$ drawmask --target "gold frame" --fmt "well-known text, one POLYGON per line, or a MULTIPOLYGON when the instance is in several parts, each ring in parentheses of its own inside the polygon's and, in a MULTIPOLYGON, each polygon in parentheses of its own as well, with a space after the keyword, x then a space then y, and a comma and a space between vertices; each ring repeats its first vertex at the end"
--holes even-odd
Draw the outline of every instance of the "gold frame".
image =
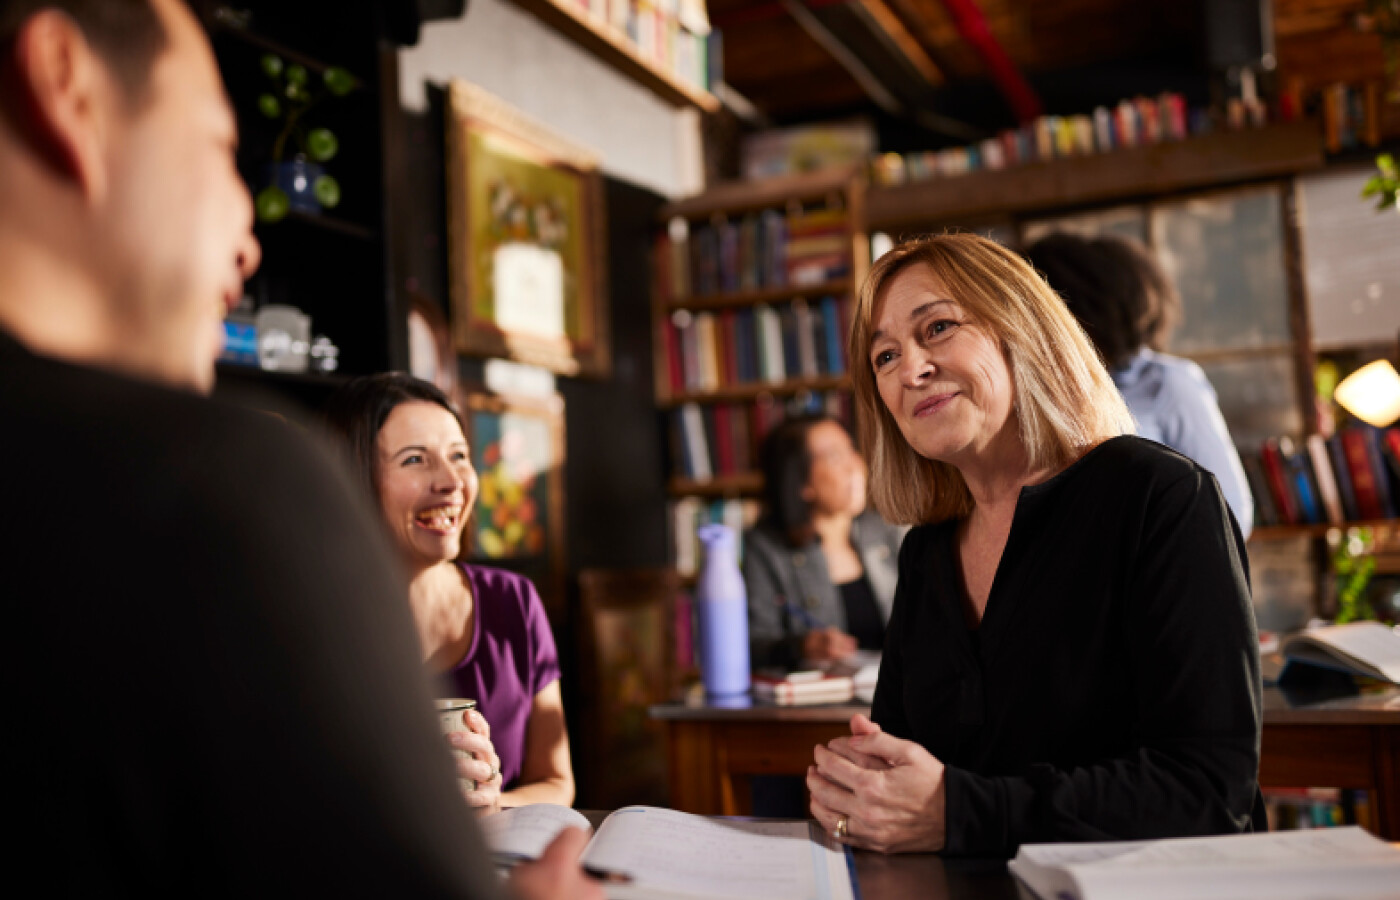
POLYGON ((545 368, 561 375, 609 376, 611 359, 606 268, 606 231, 602 179, 597 158, 585 149, 558 136, 479 87, 459 80, 449 83, 446 107, 446 168, 449 287, 454 345, 460 352, 478 356, 504 358, 545 368), (504 138, 518 155, 530 163, 576 175, 582 187, 582 222, 576 222, 583 245, 576 281, 581 320, 590 324, 593 339, 586 343, 565 337, 555 338, 505 331, 495 321, 474 313, 472 258, 484 224, 471 222, 470 136, 475 132, 504 138))

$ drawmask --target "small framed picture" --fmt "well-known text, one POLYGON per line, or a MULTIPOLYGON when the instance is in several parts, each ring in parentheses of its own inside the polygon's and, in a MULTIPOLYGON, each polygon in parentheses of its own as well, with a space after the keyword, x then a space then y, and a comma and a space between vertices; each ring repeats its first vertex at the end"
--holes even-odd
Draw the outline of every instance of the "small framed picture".
POLYGON ((502 358, 539 366, 563 375, 607 376, 611 366, 608 315, 603 194, 598 162, 590 152, 556 135, 477 86, 454 80, 448 90, 446 134, 448 256, 454 345, 461 353, 502 358))
POLYGON ((509 569, 531 578, 539 592, 552 622, 561 622, 564 611, 565 556, 563 510, 565 455, 563 401, 557 393, 545 398, 514 398, 473 390, 460 391, 457 399, 465 421, 472 464, 478 474, 479 492, 472 518, 467 527, 464 551, 467 561, 509 569))

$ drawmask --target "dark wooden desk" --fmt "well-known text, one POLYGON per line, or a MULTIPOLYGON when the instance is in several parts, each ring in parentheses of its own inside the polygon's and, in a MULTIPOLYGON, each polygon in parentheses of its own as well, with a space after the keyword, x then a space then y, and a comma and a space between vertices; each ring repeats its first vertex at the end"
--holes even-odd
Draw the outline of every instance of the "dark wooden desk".
MULTIPOLYGON (((812 747, 847 733, 850 716, 870 711, 863 705, 779 707, 749 701, 732 708, 694 702, 652 706, 651 716, 665 723, 668 734, 672 807, 680 810, 707 815, 743 815, 752 811, 748 779, 755 775, 803 775, 812 760, 812 747)), ((1400 688, 1328 700, 1288 695, 1271 687, 1265 690, 1260 782, 1265 787, 1331 787, 1369 790, 1378 836, 1400 842, 1400 688)))
MULTIPOLYGON (((854 855, 860 900, 1036 900, 1035 896, 1012 876, 1003 860, 946 860, 934 854, 905 854, 889 856, 857 850, 854 855)), ((596 830, 608 812, 582 810, 596 830)))

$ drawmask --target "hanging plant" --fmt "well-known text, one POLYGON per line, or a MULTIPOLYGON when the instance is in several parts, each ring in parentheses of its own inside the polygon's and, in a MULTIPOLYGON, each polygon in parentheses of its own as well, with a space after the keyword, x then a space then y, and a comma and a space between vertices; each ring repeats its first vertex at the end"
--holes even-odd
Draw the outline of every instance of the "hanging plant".
POLYGON ((281 121, 282 127, 271 150, 274 173, 271 183, 260 191, 256 199, 258 219, 269 224, 279 221, 291 210, 311 201, 302 197, 312 198, 322 208, 334 208, 341 200, 341 188, 336 178, 319 170, 320 165, 333 159, 339 151, 339 140, 329 128, 309 126, 307 114, 328 96, 343 97, 358 87, 358 81, 345 69, 333 66, 325 69, 316 81, 305 66, 295 63, 288 65, 279 55, 268 53, 261 58, 260 65, 273 87, 258 97, 259 112, 267 118, 281 121), (285 160, 290 143, 299 151, 291 162, 285 160))

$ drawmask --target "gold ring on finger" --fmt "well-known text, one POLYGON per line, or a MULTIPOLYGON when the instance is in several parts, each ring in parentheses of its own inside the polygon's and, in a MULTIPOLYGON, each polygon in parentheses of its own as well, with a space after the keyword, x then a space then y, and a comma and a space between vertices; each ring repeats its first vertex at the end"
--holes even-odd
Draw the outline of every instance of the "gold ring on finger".
POLYGON ((848 837, 849 833, 848 829, 849 821, 849 816, 844 814, 838 818, 833 835, 838 839, 842 839, 848 837))

